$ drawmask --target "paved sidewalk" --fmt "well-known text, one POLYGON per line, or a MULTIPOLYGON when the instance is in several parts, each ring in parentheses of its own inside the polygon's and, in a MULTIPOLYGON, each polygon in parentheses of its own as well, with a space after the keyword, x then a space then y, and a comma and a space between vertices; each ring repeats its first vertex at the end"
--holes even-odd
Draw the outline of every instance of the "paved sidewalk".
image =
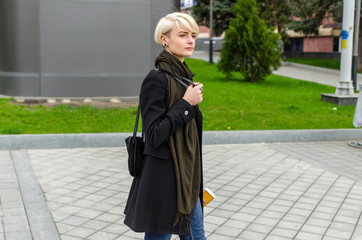
MULTIPOLYGON (((332 86, 337 87, 340 80, 340 71, 338 70, 329 69, 317 67, 310 66, 301 64, 286 62, 278 69, 272 72, 273 74, 299 79, 307 81, 319 83, 324 85, 328 85, 332 86)), ((357 87, 362 81, 362 75, 358 73, 357 78, 357 87)))
MULTIPOLYGON (((205 208, 205 226, 208 239, 213 240, 243 239, 247 240, 270 239, 301 239, 305 240, 320 239, 330 240, 355 239, 362 239, 362 149, 351 148, 344 142, 261 143, 243 144, 203 145, 205 185, 214 191, 218 197, 205 208)), ((73 240, 142 239, 143 234, 135 233, 123 225, 123 211, 132 179, 128 174, 126 159, 127 155, 124 146, 115 148, 97 148, 6 150, 0 151, 0 240, 50 240, 54 239, 73 240)))

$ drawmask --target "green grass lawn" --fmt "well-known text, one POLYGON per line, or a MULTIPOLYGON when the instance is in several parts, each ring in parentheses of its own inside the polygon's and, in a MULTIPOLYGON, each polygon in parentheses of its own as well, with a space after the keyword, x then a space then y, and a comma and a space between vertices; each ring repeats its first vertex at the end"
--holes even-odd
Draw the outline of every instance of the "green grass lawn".
POLYGON ((340 62, 339 60, 327 59, 323 59, 305 58, 287 58, 287 62, 291 62, 309 65, 319 67, 327 68, 331 69, 340 70, 340 62))
POLYGON ((335 87, 328 86, 289 78, 275 75, 270 75, 264 82, 255 84, 248 83, 241 81, 229 81, 220 73, 216 71, 216 66, 205 62, 189 59, 189 64, 192 69, 197 69, 196 74, 195 81, 203 82, 205 86, 204 100, 200 105, 204 115, 204 122, 205 130, 223 130, 227 129, 236 130, 256 130, 279 129, 317 129, 340 128, 353 128, 352 122, 354 111, 354 106, 339 106, 321 101, 320 93, 334 93, 335 87))
MULTIPOLYGON (((224 75, 217 71, 216 66, 205 61, 193 59, 187 59, 187 63, 196 75, 194 80, 204 83, 204 101, 199 105, 204 117, 204 130, 260 130, 283 129, 320 129, 343 128, 354 128, 352 122, 354 111, 354 106, 339 106, 321 101, 320 93, 333 93, 336 88, 323 85, 274 75, 270 75, 264 82, 255 84, 248 83, 236 80, 227 80, 224 75)), ((41 106, 31 106, 15 105, 6 99, 0 99, 0 134, 51 133, 90 133, 113 132, 132 132, 137 108, 133 107, 122 109, 98 109, 90 106, 72 107, 64 105, 48 108, 41 106)))
POLYGON ((100 109, 88 106, 72 107, 68 105, 63 105, 47 108, 41 105, 39 106, 33 106, 15 105, 10 103, 10 100, 4 99, 0 99, 0 134, 23 134, 28 133, 32 134, 37 133, 91 133, 114 132, 130 132, 134 125, 134 117, 137 112, 137 108, 131 108, 119 109, 115 108, 109 109, 100 109))

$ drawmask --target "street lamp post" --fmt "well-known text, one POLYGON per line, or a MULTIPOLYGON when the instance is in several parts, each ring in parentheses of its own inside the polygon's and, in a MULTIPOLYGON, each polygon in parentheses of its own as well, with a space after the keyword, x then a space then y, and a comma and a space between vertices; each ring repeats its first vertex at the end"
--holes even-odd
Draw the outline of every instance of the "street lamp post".
POLYGON ((358 88, 357 84, 357 80, 358 60, 358 48, 359 36, 359 32, 360 12, 360 8, 361 0, 356 0, 355 22, 354 27, 355 31, 354 32, 354 41, 353 48, 352 67, 352 78, 354 89, 355 90, 359 89, 358 88))
MULTIPOLYGON (((340 61, 340 79, 337 86, 336 90, 334 94, 322 93, 322 100, 327 102, 334 103, 340 105, 356 105, 356 94, 354 94, 354 88, 352 78, 352 63, 353 41, 354 34, 355 30, 354 21, 356 1, 358 1, 358 6, 360 1, 361 0, 343 0, 343 9, 342 32, 341 52, 340 61)), ((357 15, 359 20, 359 9, 357 15)))
POLYGON ((335 94, 340 96, 343 95, 353 95, 354 92, 351 75, 352 69, 352 51, 354 24, 354 13, 355 1, 347 0, 343 0, 343 13, 342 34, 341 55, 340 76, 340 80, 336 89, 335 94))
POLYGON ((209 48, 209 62, 212 63, 213 63, 213 42, 212 38, 213 34, 213 0, 210 0, 210 20, 209 18, 210 22, 210 31, 209 48))

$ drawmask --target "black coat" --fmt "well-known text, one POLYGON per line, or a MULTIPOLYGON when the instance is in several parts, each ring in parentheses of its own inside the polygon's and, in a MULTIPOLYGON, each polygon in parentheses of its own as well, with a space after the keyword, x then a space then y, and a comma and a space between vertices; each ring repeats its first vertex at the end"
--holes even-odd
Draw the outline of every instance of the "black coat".
MULTIPOLYGON (((141 88, 140 99, 140 103, 145 144, 144 154, 146 155, 139 178, 134 178, 130 191, 125 210, 125 224, 131 228, 134 232, 153 232, 162 233, 185 234, 186 227, 184 222, 173 227, 176 213, 176 181, 173 161, 170 152, 168 144, 168 140, 175 130, 183 126, 194 118, 196 121, 201 148, 202 144, 202 114, 197 106, 191 106, 187 101, 180 99, 169 111, 168 86, 167 79, 163 73, 153 69, 144 80, 141 88)), ((200 198, 202 204, 203 196, 203 192, 202 169, 201 171, 200 198)))

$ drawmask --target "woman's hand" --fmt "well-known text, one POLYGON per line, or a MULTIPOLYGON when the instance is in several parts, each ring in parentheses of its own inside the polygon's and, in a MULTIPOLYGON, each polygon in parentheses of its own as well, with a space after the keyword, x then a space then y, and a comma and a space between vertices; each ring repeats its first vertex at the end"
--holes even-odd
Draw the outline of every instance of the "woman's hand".
POLYGON ((195 85, 194 86, 190 85, 187 89, 183 97, 183 99, 187 101, 192 106, 194 106, 200 103, 203 99, 202 95, 203 89, 202 91, 203 84, 199 83, 195 83, 195 85))

